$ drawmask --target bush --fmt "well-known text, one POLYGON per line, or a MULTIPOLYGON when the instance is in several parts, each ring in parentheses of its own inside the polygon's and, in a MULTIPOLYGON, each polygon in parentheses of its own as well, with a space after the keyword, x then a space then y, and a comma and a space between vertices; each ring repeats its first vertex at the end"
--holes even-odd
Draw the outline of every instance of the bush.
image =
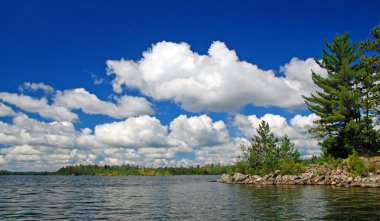
POLYGON ((339 158, 330 158, 328 162, 328 165, 333 168, 336 169, 339 167, 341 167, 343 164, 343 159, 339 158))
POLYGON ((305 168, 301 163, 299 163, 294 160, 290 158, 289 158, 281 161, 280 166, 280 171, 281 175, 285 175, 296 174, 303 172, 305 168))
POLYGON ((249 170, 247 163, 241 158, 239 156, 235 165, 235 172, 244 173, 242 174, 246 174, 250 171, 249 170))
POLYGON ((367 170, 365 163, 360 157, 358 153, 355 151, 350 155, 348 157, 348 162, 347 160, 348 165, 350 168, 354 176, 362 176, 360 177, 366 176, 368 171, 367 170))

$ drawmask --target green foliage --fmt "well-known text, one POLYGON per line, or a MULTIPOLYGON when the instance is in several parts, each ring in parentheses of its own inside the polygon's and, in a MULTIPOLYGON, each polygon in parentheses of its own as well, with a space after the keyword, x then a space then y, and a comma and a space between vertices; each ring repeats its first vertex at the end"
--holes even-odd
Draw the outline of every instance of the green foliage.
POLYGON ((304 97, 306 103, 310 111, 318 115, 321 119, 316 122, 317 126, 313 128, 310 132, 314 133, 317 137, 326 139, 321 143, 323 153, 335 157, 347 157, 354 145, 355 138, 351 135, 356 134, 355 123, 359 116, 358 102, 357 101, 359 95, 357 91, 353 89, 353 82, 355 78, 355 67, 353 64, 362 54, 358 43, 353 43, 349 40, 349 36, 347 33, 343 35, 335 37, 332 43, 325 42, 330 52, 323 49, 322 61, 317 63, 323 68, 327 69, 328 75, 326 78, 312 72, 312 77, 315 84, 319 86, 322 90, 317 92, 309 97, 304 97))
POLYGON ((299 160, 300 162, 300 155, 297 149, 294 148, 294 145, 290 140, 286 134, 285 135, 279 147, 280 149, 279 153, 280 155, 280 159, 291 159, 298 162, 299 160))
POLYGON ((324 162, 322 158, 314 155, 311 158, 307 159, 300 159, 301 163, 305 166, 313 166, 318 164, 322 164, 324 162))
POLYGON ((365 165, 364 161, 360 158, 359 154, 355 151, 348 157, 348 162, 347 160, 348 165, 350 168, 354 176, 362 176, 362 177, 367 175, 366 165, 365 165))
POLYGON ((232 172, 239 172, 245 174, 249 173, 250 169, 247 163, 248 162, 244 160, 240 157, 239 156, 235 164, 235 170, 232 172))
POLYGON ((363 56, 363 53, 370 50, 376 52, 380 52, 379 42, 380 32, 380 24, 371 31, 374 41, 368 40, 360 44, 357 42, 352 43, 349 39, 349 34, 345 34, 335 37, 332 43, 325 42, 328 50, 323 50, 322 55, 322 61, 316 61, 321 67, 327 70, 328 75, 324 77, 313 72, 312 75, 313 82, 321 88, 309 97, 304 97, 306 103, 310 111, 318 115, 321 118, 315 122, 316 126, 309 131, 314 134, 316 138, 322 138, 320 144, 323 154, 323 158, 327 161, 329 157, 338 158, 345 158, 356 150, 361 155, 372 155, 377 153, 380 149, 380 138, 378 129, 375 129, 378 122, 379 112, 380 102, 380 58, 376 54, 369 57, 363 56))
POLYGON ((380 24, 379 24, 373 28, 370 32, 374 40, 372 41, 369 39, 368 39, 364 42, 361 43, 362 47, 370 51, 375 51, 379 52, 380 50, 380 24))
POLYGON ((302 169, 302 165, 300 162, 300 156, 298 152, 294 147, 294 144, 290 142, 289 138, 286 135, 280 143, 278 140, 270 130, 268 123, 262 121, 257 129, 257 135, 254 135, 249 146, 243 145, 242 149, 244 153, 244 158, 239 158, 235 166, 238 172, 253 174, 264 175, 272 172, 276 170, 283 170, 282 174, 292 174, 300 172, 302 169))
POLYGON ((97 165, 82 165, 68 166, 60 168, 56 173, 58 175, 84 175, 95 176, 117 176, 140 175, 147 175, 151 176, 156 175, 216 175, 225 173, 229 173, 235 170, 235 166, 226 166, 210 164, 210 165, 191 167, 170 167, 148 168, 136 166, 128 165, 116 165, 112 166, 108 165, 101 166, 97 165))
POLYGON ((343 159, 341 158, 329 158, 331 159, 327 162, 329 166, 335 169, 338 169, 336 168, 341 167, 343 163, 343 159))
POLYGON ((258 174, 266 174, 277 169, 279 164, 279 151, 276 145, 277 140, 274 136, 270 131, 269 126, 265 121, 262 121, 257 130, 257 135, 254 135, 251 142, 251 147, 247 148, 248 152, 248 163, 253 173, 258 174))
POLYGON ((291 158, 286 159, 282 160, 281 159, 280 167, 280 171, 281 175, 298 174, 304 171, 305 169, 305 167, 302 163, 298 162, 291 158))

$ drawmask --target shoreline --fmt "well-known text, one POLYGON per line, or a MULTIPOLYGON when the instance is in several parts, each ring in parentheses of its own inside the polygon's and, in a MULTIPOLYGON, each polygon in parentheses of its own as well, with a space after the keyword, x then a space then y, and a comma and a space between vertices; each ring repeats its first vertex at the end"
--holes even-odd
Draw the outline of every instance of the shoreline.
POLYGON ((315 167, 307 169, 307 171, 298 175, 280 175, 278 171, 264 176, 252 175, 248 175, 240 173, 228 174, 223 174, 220 179, 216 181, 220 183, 233 184, 262 185, 324 185, 349 188, 350 187, 375 188, 380 188, 380 175, 379 170, 376 174, 370 173, 367 177, 353 176, 346 168, 340 168, 332 170, 327 169, 319 167, 315 167))

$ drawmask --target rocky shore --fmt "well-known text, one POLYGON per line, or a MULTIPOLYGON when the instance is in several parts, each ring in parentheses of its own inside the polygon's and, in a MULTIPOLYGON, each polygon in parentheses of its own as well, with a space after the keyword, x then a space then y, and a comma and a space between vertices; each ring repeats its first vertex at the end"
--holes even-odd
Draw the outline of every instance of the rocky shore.
POLYGON ((272 185, 331 185, 339 187, 359 187, 380 188, 380 175, 379 171, 376 173, 371 173, 366 177, 361 177, 359 176, 353 177, 351 173, 347 169, 341 168, 335 169, 331 169, 323 167, 316 166, 308 169, 303 173, 298 175, 280 175, 280 171, 264 176, 252 175, 247 175, 240 173, 236 173, 232 175, 227 174, 223 174, 221 178, 217 182, 232 184, 272 185))

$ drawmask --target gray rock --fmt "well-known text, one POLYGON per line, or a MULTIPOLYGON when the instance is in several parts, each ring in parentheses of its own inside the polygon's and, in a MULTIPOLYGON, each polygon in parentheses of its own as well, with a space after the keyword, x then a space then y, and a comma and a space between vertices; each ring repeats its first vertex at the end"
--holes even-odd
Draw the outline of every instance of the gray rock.
POLYGON ((240 173, 235 173, 232 178, 232 181, 238 183, 242 182, 243 181, 248 178, 248 175, 247 175, 240 173))
POLYGON ((218 181, 218 182, 225 183, 232 183, 232 177, 228 174, 223 174, 219 180, 218 181))

